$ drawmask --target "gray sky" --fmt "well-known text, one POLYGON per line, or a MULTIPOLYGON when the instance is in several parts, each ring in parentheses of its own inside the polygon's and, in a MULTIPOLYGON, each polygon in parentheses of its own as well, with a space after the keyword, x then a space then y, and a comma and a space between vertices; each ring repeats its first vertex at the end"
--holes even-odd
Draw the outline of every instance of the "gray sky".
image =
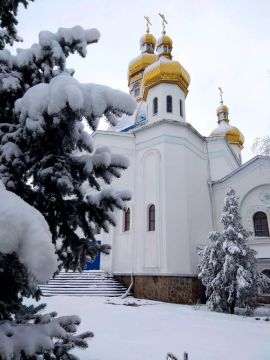
POLYGON ((230 122, 241 130, 246 138, 242 157, 245 161, 253 156, 250 148, 255 137, 262 136, 270 132, 270 45, 269 41, 270 27, 270 0, 264 0, 147 0, 37 0, 25 10, 21 7, 19 13, 19 35, 24 38, 24 43, 14 46, 19 47, 28 47, 37 41, 38 31, 43 30, 55 31, 60 27, 68 27, 80 25, 86 28, 97 27, 101 33, 100 43, 88 46, 88 56, 83 59, 76 55, 71 56, 68 61, 68 66, 76 69, 75 76, 80 82, 92 82, 109 85, 127 92, 127 67, 130 60, 139 54, 139 37, 146 32, 144 15, 148 15, 153 23, 152 32, 156 38, 160 36, 162 28, 158 12, 164 13, 168 19, 167 34, 174 40, 173 53, 174 59, 179 61, 191 75, 191 82, 186 102, 187 120, 203 135, 207 136, 217 125, 216 109, 219 104, 218 86, 222 86, 224 93, 224 102, 230 108, 230 122))

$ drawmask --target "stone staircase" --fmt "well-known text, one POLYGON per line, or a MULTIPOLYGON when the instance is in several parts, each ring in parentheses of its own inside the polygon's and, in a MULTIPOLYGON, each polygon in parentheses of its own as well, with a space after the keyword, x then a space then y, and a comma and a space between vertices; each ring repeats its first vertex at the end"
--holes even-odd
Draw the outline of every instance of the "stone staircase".
POLYGON ((112 297, 124 295, 127 289, 120 283, 116 280, 112 276, 105 272, 100 270, 88 270, 90 271, 76 272, 61 272, 49 281, 48 283, 41 286, 41 289, 44 296, 66 295, 73 296, 101 296, 112 297))

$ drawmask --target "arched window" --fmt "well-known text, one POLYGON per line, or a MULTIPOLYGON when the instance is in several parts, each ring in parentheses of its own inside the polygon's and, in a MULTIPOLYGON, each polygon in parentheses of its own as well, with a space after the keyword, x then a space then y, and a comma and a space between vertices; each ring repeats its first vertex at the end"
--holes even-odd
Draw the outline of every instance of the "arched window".
POLYGON ((134 97, 138 97, 140 94, 140 83, 136 83, 133 88, 134 93, 134 97))
POLYGON ((264 212, 256 212, 253 217, 254 230, 255 236, 262 237, 269 237, 269 232, 267 216, 264 212))
POLYGON ((180 116, 183 117, 183 103, 181 99, 180 99, 179 103, 180 107, 180 116))
POLYGON ((169 51, 169 49, 167 45, 164 45, 163 47, 163 51, 164 53, 168 53, 169 51))
POLYGON ((153 100, 153 115, 157 114, 158 112, 158 99, 156 96, 153 100))
POLYGON ((172 113, 173 109, 172 111, 172 96, 170 95, 168 95, 166 99, 167 112, 170 113, 172 113))
POLYGON ((148 211, 148 231, 155 231, 155 204, 154 206, 153 204, 149 206, 148 211))
POLYGON ((126 208, 128 209, 124 210, 124 214, 123 231, 129 231, 130 229, 130 208, 126 208))

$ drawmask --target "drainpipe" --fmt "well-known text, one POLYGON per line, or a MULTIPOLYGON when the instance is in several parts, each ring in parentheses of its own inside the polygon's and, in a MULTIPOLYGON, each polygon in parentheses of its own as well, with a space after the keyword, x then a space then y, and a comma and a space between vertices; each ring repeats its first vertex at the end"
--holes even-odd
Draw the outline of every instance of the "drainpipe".
MULTIPOLYGON (((134 236, 133 234, 132 247, 131 265, 130 284, 128 288, 124 294, 122 295, 121 296, 122 299, 126 298, 129 294, 134 284, 134 266, 135 248, 135 241, 134 236)), ((132 212, 131 212, 133 215, 133 219, 134 221, 131 222, 132 226, 132 231, 135 223, 135 217, 136 212, 134 211, 135 207, 134 207, 132 212)), ((136 182, 137 180, 135 175, 134 193, 136 197, 136 182)), ((137 135, 133 134, 135 139, 136 139, 136 136, 137 135)), ((136 169, 136 163, 135 165, 135 171, 136 169)), ((135 200, 134 205, 136 202, 135 200)), ((136 162, 136 159, 135 160, 136 162)))
POLYGON ((216 230, 216 226, 215 211, 214 197, 212 183, 210 165, 209 153, 208 146, 208 142, 206 137, 205 140, 206 144, 207 160, 208 178, 207 182, 208 184, 210 199, 211 206, 211 210, 212 224, 213 230, 216 230))

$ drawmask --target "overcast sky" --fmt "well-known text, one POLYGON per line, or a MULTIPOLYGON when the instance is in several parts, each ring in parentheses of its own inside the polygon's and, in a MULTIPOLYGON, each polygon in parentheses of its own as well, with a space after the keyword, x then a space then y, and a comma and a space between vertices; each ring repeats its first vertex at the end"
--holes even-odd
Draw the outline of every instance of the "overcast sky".
POLYGON ((218 85, 223 88, 224 102, 230 108, 230 122, 242 131, 246 139, 243 152, 243 159, 247 160, 252 157, 251 146, 254 138, 270 133, 270 9, 270 0, 134 0, 37 0, 25 10, 22 6, 19 11, 19 35, 25 39, 19 47, 28 47, 37 41, 38 31, 43 30, 55 31, 60 27, 68 27, 80 25, 86 28, 97 27, 101 33, 100 43, 88 46, 88 56, 83 59, 73 54, 68 61, 68 66, 76 69, 75 76, 80 82, 92 82, 109 85, 127 92, 127 67, 130 60, 139 54, 139 37, 146 32, 144 15, 149 15, 153 25, 151 30, 156 38, 160 36, 162 28, 158 12, 164 13, 168 21, 167 34, 174 40, 173 51, 174 59, 178 60, 190 74, 191 82, 186 102, 187 121, 193 125, 202 135, 207 136, 217 126, 216 109, 219 104, 218 85))

